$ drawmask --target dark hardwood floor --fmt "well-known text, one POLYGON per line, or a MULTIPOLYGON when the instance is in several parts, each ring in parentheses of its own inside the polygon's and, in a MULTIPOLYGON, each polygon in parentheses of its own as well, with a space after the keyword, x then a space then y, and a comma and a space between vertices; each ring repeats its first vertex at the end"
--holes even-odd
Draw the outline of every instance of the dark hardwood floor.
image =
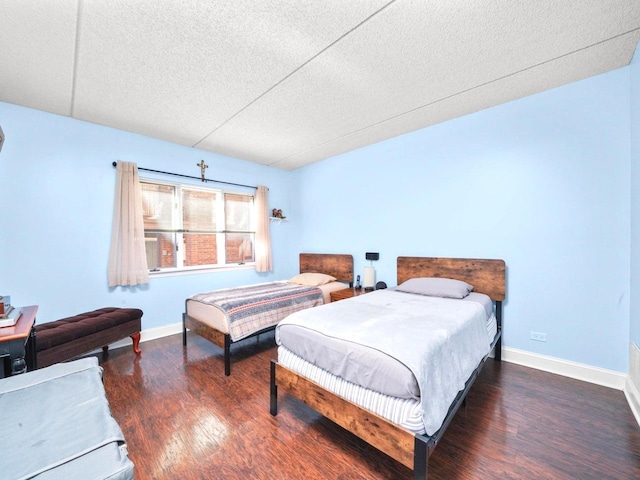
MULTIPOLYGON (((123 430, 138 479, 412 479, 412 472, 316 413, 297 400, 281 393, 277 418, 269 415, 269 360, 276 356, 272 333, 232 345, 232 376, 224 377, 221 349, 201 338, 191 334, 186 349, 178 335, 143 343, 141 357, 135 358, 130 348, 113 349, 103 362, 104 381, 113 414, 123 430)), ((622 392, 503 362, 489 360, 469 395, 466 410, 458 413, 430 460, 430 479, 640 479, 640 430, 622 392)))

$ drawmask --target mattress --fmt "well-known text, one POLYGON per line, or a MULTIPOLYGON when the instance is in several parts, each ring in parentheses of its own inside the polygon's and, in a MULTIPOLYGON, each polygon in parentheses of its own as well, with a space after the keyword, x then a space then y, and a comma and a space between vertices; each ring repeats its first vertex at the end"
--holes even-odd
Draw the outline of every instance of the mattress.
MULTIPOLYGON (((221 310, 215 306, 200 302, 191 299, 187 299, 186 304, 186 314, 193 319, 214 329, 226 334, 230 333, 229 321, 226 314, 221 310)), ((332 282, 318 287, 322 292, 323 296, 323 303, 330 303, 330 292, 346 288, 349 286, 341 282, 332 282)), ((285 282, 273 282, 276 283, 287 283, 285 282)))
MULTIPOLYGON (((350 342, 331 336, 324 335, 312 329, 284 323, 278 326, 276 341, 291 353, 324 370, 357 385, 394 397, 408 399, 420 399, 419 385, 412 371, 405 365, 396 359, 379 350, 367 347, 355 342, 350 342)), ((480 303, 484 309, 487 335, 490 344, 495 336, 497 329, 492 300, 484 294, 472 293, 467 297, 458 301, 480 303)))
POLYGON ((95 356, 53 366, 0 380, 0 431, 9 441, 5 442, 0 460, 1 478, 20 479, 35 478, 41 480, 84 478, 119 480, 133 479, 134 467, 127 454, 126 446, 122 432, 111 413, 102 382, 102 371, 95 356))
MULTIPOLYGON (((421 399, 414 396, 400 397, 379 392, 349 381, 305 360, 281 345, 278 349, 278 363, 318 384, 324 388, 366 409, 415 434, 425 434, 422 405, 421 399)), ((496 316, 492 313, 486 321, 487 337, 493 342, 497 333, 496 316)), ((415 384, 415 377, 408 383, 415 384)), ((405 380, 398 383, 402 384, 408 382, 405 380)), ((407 368, 401 365, 401 370, 407 368)))
POLYGON ((394 397, 371 390, 347 381, 324 370, 304 360, 291 352, 281 345, 278 349, 278 363, 320 385, 326 389, 382 417, 407 430, 417 434, 424 434, 425 430, 422 418, 421 400, 394 397))
MULTIPOLYGON (((276 342, 280 346, 331 375, 363 389, 398 399, 419 402, 425 433, 431 436, 440 428, 453 401, 472 373, 489 353, 493 337, 488 336, 488 309, 482 299, 464 300, 419 295, 387 289, 359 296, 313 309, 295 312, 276 326, 276 342), (307 332, 302 336, 299 329, 288 329, 292 325, 307 332), (313 336, 316 330, 320 336, 313 336)), ((378 413, 376 408, 366 407, 378 413)))

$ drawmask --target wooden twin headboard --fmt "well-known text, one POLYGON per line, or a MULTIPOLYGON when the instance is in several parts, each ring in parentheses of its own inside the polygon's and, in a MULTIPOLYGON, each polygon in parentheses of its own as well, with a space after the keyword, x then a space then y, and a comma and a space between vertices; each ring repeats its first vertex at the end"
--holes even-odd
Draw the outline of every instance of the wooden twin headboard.
POLYGON ((431 257, 397 257, 397 281, 398 285, 411 278, 422 277, 430 277, 451 278, 464 281, 474 286, 474 292, 487 294, 493 301, 504 301, 506 291, 506 269, 504 260, 488 259, 435 258, 431 257))
MULTIPOLYGON (((397 285, 411 278, 422 277, 432 277, 451 278, 464 281, 474 286, 474 291, 488 295, 493 301, 504 301, 506 292, 506 268, 504 260, 494 259, 476 259, 421 257, 397 257, 397 285)), ((346 254, 324 254, 300 253, 300 273, 317 272, 333 275, 338 281, 352 283, 354 274, 353 256, 346 254)))
POLYGON ((300 253, 300 273, 307 273, 312 272, 328 274, 334 277, 339 281, 352 284, 354 271, 353 264, 353 256, 346 254, 322 254, 300 253))

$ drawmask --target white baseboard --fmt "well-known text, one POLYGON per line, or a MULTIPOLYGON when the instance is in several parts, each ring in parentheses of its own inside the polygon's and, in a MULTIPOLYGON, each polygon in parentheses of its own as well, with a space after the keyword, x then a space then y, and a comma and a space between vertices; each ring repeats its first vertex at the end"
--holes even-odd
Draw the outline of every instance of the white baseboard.
POLYGON ((624 392, 632 411, 638 423, 640 424, 640 349, 633 341, 630 342, 629 357, 629 374, 625 386, 624 392))
MULTIPOLYGON (((640 426, 640 392, 626 374, 552 357, 542 355, 503 346, 502 353, 502 360, 512 363, 560 375, 619 390, 623 390, 632 411, 640 426)), ((141 331, 141 343, 167 336, 178 334, 182 332, 182 322, 141 331)), ((131 339, 127 338, 110 345, 110 348, 121 348, 132 344, 131 339)))
POLYGON ((502 352, 502 359, 505 361, 548 372, 619 390, 624 390, 627 375, 622 373, 582 364, 561 359, 542 355, 507 347, 503 347, 502 352))
POLYGON ((629 377, 627 379, 624 390, 625 396, 635 418, 638 424, 640 425, 640 393, 636 387, 633 383, 629 377))
MULTIPOLYGON (((625 386, 629 384, 633 386, 633 382, 627 382, 627 375, 622 373, 556 358, 542 355, 503 346, 502 353, 502 360, 528 367, 584 381, 619 390, 626 390, 625 386)), ((178 334, 182 332, 182 322, 141 331, 141 343, 167 336, 178 334)), ((131 339, 127 338, 110 345, 110 348, 118 348, 132 345, 131 339)), ((638 393, 634 386, 634 392, 638 393)))
MULTIPOLYGON (((142 331, 140 341, 141 343, 176 334, 182 333, 182 322, 177 323, 161 327, 158 327, 142 331)), ((114 349, 132 345, 132 341, 130 338, 126 338, 110 345, 109 348, 114 349)))
MULTIPOLYGON (((626 374, 552 357, 542 355, 503 346, 502 353, 502 359, 508 362, 588 382, 619 390, 624 390, 627 378, 626 374)), ((167 336, 178 334, 182 332, 182 322, 141 331, 141 343, 167 336)), ((118 348, 131 345, 131 339, 127 338, 110 345, 110 348, 118 348)))

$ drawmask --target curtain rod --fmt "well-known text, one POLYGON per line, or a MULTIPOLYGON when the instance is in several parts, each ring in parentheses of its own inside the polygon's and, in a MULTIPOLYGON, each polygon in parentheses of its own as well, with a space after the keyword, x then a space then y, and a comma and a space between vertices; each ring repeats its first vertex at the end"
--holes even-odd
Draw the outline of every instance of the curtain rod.
MULTIPOLYGON (((151 169, 146 168, 138 167, 138 170, 140 170, 157 173, 175 176, 200 180, 204 182, 211 182, 224 184, 250 188, 257 189, 257 187, 255 186, 236 183, 223 181, 188 175, 151 169)), ((113 167, 117 167, 117 162, 114 161, 112 164, 113 167)))

